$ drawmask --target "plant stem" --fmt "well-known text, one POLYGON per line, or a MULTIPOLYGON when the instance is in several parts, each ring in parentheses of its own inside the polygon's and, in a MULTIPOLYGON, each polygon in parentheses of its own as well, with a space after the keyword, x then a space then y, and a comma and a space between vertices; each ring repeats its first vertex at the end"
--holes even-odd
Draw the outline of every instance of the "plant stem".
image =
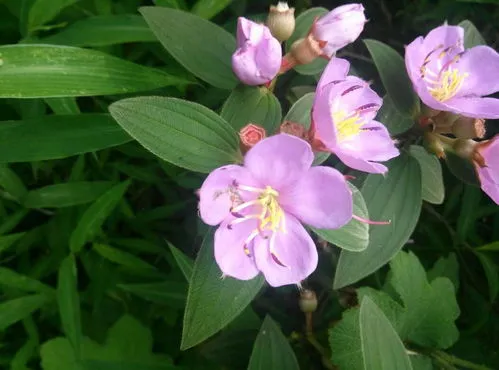
POLYGON ((330 370, 336 370, 336 368, 331 362, 329 358, 330 357, 328 352, 319 342, 315 337, 313 330, 313 312, 305 312, 305 336, 308 342, 318 351, 322 358, 323 365, 330 370))
POLYGON ((449 354, 445 352, 436 350, 436 351, 432 352, 432 356, 437 360, 450 364, 462 367, 467 369, 474 370, 494 370, 486 366, 481 365, 465 360, 459 358, 449 354))

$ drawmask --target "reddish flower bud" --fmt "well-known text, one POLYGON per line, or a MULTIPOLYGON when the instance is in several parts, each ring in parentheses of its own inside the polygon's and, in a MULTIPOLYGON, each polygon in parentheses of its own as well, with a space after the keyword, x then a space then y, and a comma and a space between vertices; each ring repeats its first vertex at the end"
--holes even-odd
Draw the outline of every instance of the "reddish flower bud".
POLYGON ((241 144, 243 151, 247 151, 257 143, 266 137, 266 132, 264 128, 255 124, 251 123, 245 126, 239 131, 239 135, 241 142, 241 144))

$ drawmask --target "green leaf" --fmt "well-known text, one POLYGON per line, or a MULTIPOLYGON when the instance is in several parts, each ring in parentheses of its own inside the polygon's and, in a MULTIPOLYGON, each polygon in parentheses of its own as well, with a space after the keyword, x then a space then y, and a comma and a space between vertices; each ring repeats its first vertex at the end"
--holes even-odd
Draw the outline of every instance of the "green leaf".
MULTIPOLYGON (((318 229, 312 228, 313 231, 323 239, 343 249, 355 252, 361 251, 367 248, 369 241, 369 226, 366 222, 361 222, 352 218, 348 224, 338 229, 318 229)), ((369 218, 366 205, 361 193, 356 187, 349 183, 353 196, 353 214, 357 216, 365 219, 369 218)))
POLYGON ((249 304, 263 286, 264 278, 260 275, 248 281, 237 280, 227 276, 222 278, 222 274, 214 260, 213 243, 214 232, 210 231, 206 235, 196 260, 189 288, 184 316, 181 349, 183 350, 193 347, 213 335, 226 326, 242 312, 249 304))
POLYGON ((486 276, 488 284, 489 290, 489 294, 490 302, 493 303, 496 299, 499 292, 499 273, 498 269, 496 265, 490 257, 484 253, 475 252, 475 254, 479 260, 482 266, 486 276))
POLYGON ((374 302, 367 297, 364 297, 361 303, 359 318, 360 332, 364 363, 368 365, 368 370, 412 370, 412 366, 402 342, 387 318, 374 302))
POLYGON ((176 368, 167 357, 158 355, 152 354, 153 339, 150 331, 134 318, 128 315, 123 315, 108 332, 106 342, 101 345, 85 337, 82 341, 82 350, 81 361, 78 361, 70 344, 66 338, 56 338, 42 344, 40 352, 42 369, 47 370, 165 370, 172 370, 176 368))
POLYGON ((97 199, 114 184, 111 182, 102 181, 98 182, 74 182, 57 184, 51 185, 30 191, 23 200, 23 205, 28 208, 60 208, 83 204, 91 202, 97 199))
POLYGON ((421 146, 413 145, 410 148, 410 153, 418 162, 421 169, 422 191, 422 199, 433 204, 442 204, 445 196, 445 189, 443 181, 442 169, 440 162, 436 156, 429 153, 421 146))
POLYGON ((248 370, 266 370, 270 369, 275 370, 299 370, 298 362, 294 353, 287 339, 283 334, 275 322, 267 315, 263 323, 259 333, 255 341, 248 367, 248 370))
POLYGON ((75 115, 81 113, 78 105, 76 101, 76 98, 72 97, 60 97, 58 98, 46 98, 45 101, 49 106, 52 111, 56 114, 61 115, 75 115))
POLYGON ((460 157, 451 152, 445 152, 445 160, 448 167, 452 174, 462 181, 469 185, 480 186, 480 183, 475 169, 473 165, 470 161, 460 157))
POLYGON ((364 41, 368 49, 377 68, 384 86, 388 94, 392 100, 396 109, 405 116, 412 116, 418 112, 419 108, 419 98, 413 89, 412 84, 408 76, 403 58, 394 49, 387 45, 376 40, 366 39, 364 41))
POLYGON ((26 234, 25 232, 20 232, 22 233, 17 233, 13 234, 0 236, 0 254, 9 248, 18 240, 26 234))
POLYGON ((456 229, 458 240, 462 241, 467 239, 471 231, 474 229, 476 221, 476 217, 475 215, 480 203, 480 201, 483 195, 481 189, 469 185, 465 185, 464 190, 462 194, 460 199, 461 207, 457 221, 456 229))
POLYGON ((58 275, 57 294, 57 299, 63 332, 65 333, 69 340, 75 353, 76 358, 79 359, 81 355, 82 329, 81 324, 80 303, 77 284, 77 269, 74 256, 70 255, 63 260, 59 269, 58 275))
POLYGON ((207 173, 218 167, 241 160, 237 134, 229 124, 215 113, 207 108, 198 104, 174 98, 150 97, 140 97, 122 100, 114 103, 109 107, 111 114, 122 127, 126 131, 148 150, 164 160, 193 171, 207 173))
POLYGON ((23 275, 13 270, 4 267, 0 267, 0 285, 21 290, 27 292, 46 293, 47 295, 54 294, 54 289, 51 287, 37 280, 25 275, 23 275))
POLYGON ((362 350, 362 346, 360 334, 359 317, 359 308, 351 309, 343 312, 342 320, 329 330, 329 342, 332 354, 331 361, 338 366, 340 370, 365 370, 362 350))
POLYGON ((434 370, 433 366, 432 361, 429 357, 421 355, 412 355, 410 358, 413 370, 434 370))
POLYGON ((114 94, 120 94, 150 90, 166 86, 187 84, 186 80, 170 75, 160 70, 142 66, 114 57, 98 51, 67 46, 47 45, 35 45, 21 44, 0 46, 1 63, 0 70, 0 98, 26 98, 105 95, 114 94))
POLYGON ((86 242, 91 240, 94 235, 98 233, 103 223, 122 199, 130 183, 128 180, 113 187, 96 200, 91 206, 86 209, 72 233, 70 239, 70 248, 74 253, 79 252, 86 242))
POLYGON ((177 248, 170 243, 168 243, 168 245, 176 262, 178 266, 182 272, 188 283, 190 283, 193 271, 194 262, 177 248))
POLYGON ((249 123, 253 123, 265 128, 268 136, 277 132, 282 119, 282 115, 280 103, 273 93, 264 87, 260 87, 238 86, 231 94, 224 104, 220 115, 224 119, 237 131, 249 123))
POLYGON ((191 11, 194 14, 206 19, 210 19, 212 18, 223 10, 229 5, 231 4, 232 0, 198 0, 193 7, 191 11))
POLYGON ((401 331, 401 337, 422 346, 432 348, 447 348, 453 345, 459 337, 459 333, 454 322, 460 313, 456 299, 454 286, 450 280, 444 277, 437 277, 429 284, 425 270, 417 258, 413 253, 400 252, 390 263, 391 270, 387 280, 390 285, 398 294, 406 310, 401 331))
MULTIPOLYGON (((301 124, 307 131, 310 127, 311 123, 311 111, 314 99, 315 93, 308 93, 303 96, 297 101, 294 103, 284 118, 284 121, 289 121, 301 124)), ((324 162, 330 155, 330 153, 324 152, 315 153, 315 157, 314 164, 318 165, 324 162)))
POLYGON ((161 43, 172 56, 189 71, 201 79, 218 88, 231 90, 236 87, 238 82, 232 70, 231 63, 231 57, 236 49, 236 42, 234 37, 229 33, 215 24, 195 15, 179 10, 160 7, 140 7, 140 11, 151 29, 161 43))
MULTIPOLYGON (((304 37, 308 34, 315 19, 327 13, 327 9, 320 7, 315 7, 307 10, 300 14, 296 19, 295 29, 293 33, 286 43, 286 51, 289 51, 293 43, 299 39, 304 37)), ((303 65, 299 65, 294 68, 298 73, 305 75, 315 75, 323 71, 327 64, 327 60, 322 58, 318 58, 310 64, 303 65)))
POLYGON ((369 244, 366 250, 362 252, 356 252, 342 251, 337 268, 334 283, 335 290, 353 283, 375 271, 393 258, 407 241, 412 233, 418 221, 421 208, 421 176, 418 162, 410 156, 403 154, 387 163, 389 170, 386 175, 372 174, 367 177, 362 187, 361 191, 367 206, 370 219, 377 221, 390 221, 390 225, 372 225, 369 230, 369 244))
POLYGON ((31 295, 6 301, 0 304, 0 331, 4 330, 8 327, 25 318, 48 303, 50 300, 50 296, 43 294, 38 294, 34 295, 31 295))
POLYGON ((405 132, 413 126, 414 122, 412 118, 400 113, 395 106, 392 99, 389 95, 385 95, 383 99, 383 103, 376 117, 376 120, 384 124, 387 128, 390 134, 394 136, 405 132))
POLYGON ((396 301, 387 293, 383 291, 378 291, 372 288, 368 287, 362 287, 357 290, 357 298, 360 303, 366 297, 375 303, 378 308, 382 311, 393 327, 399 335, 403 332, 405 309, 403 306, 396 301))
MULTIPOLYGON (((496 242, 489 243, 480 247, 474 249, 477 251, 481 251, 498 252, 499 250, 499 241, 494 241, 496 242)), ((1 247, 0 249, 1 251, 1 247)))
POLYGON ((137 284, 119 284, 118 287, 128 292, 136 295, 142 298, 155 303, 178 309, 183 309, 185 305, 187 291, 185 283, 179 283, 172 281, 164 281, 166 282, 137 284))
POLYGON ((21 179, 17 175, 14 171, 13 171, 6 165, 0 163, 0 186, 11 196, 18 201, 26 195, 27 190, 21 179))
POLYGON ((104 244, 95 243, 92 248, 103 257, 108 260, 119 265, 135 270, 146 270, 153 271, 157 269, 148 263, 137 257, 133 254, 120 250, 104 244))
POLYGON ((451 253, 446 257, 442 257, 437 260, 431 269, 427 271, 427 276, 430 283, 438 277, 447 277, 454 285, 457 292, 460 286, 459 279, 459 264, 455 253, 451 253))
POLYGON ((28 162, 63 158, 79 154, 95 151, 125 143, 132 139, 118 126, 108 114, 84 114, 82 115, 58 116, 48 116, 22 121, 8 121, 0 122, 0 163, 15 162, 28 162))
POLYGON ((457 25, 464 28, 464 46, 466 49, 471 48, 475 46, 482 45, 487 45, 483 37, 476 27, 472 22, 468 20, 464 20, 457 25))
POLYGON ((43 25, 50 21, 54 18, 65 8, 77 2, 79 0, 35 0, 33 4, 30 9, 28 17, 28 30, 33 31, 38 27, 43 25))
POLYGON ((126 14, 115 14, 111 15, 92 16, 78 21, 70 25, 58 33, 40 40, 43 44, 53 44, 84 47, 96 47, 135 42, 156 42, 156 38, 142 17, 138 15, 126 14))

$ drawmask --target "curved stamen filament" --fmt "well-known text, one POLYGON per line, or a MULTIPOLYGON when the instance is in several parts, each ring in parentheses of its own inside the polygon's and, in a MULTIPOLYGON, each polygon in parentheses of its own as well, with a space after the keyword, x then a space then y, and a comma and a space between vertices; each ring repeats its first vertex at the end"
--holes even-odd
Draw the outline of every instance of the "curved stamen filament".
POLYGON ((387 221, 375 221, 363 218, 354 214, 353 213, 352 218, 363 223, 369 224, 372 225, 387 225, 391 224, 391 220, 387 221))
MULTIPOLYGON (((231 214, 237 217, 226 226, 230 229, 235 225, 242 223, 249 220, 258 220, 256 229, 252 231, 243 244, 244 251, 247 256, 251 256, 248 246, 258 234, 265 239, 270 238, 269 245, 271 255, 277 256, 274 250, 275 236, 278 231, 286 232, 285 225, 285 215, 278 202, 279 192, 269 186, 262 189, 251 186, 237 184, 237 191, 246 191, 252 193, 259 193, 256 199, 241 203, 231 209, 231 214), (256 213, 252 212, 246 215, 241 214, 240 212, 249 208, 254 209, 251 207, 256 207, 256 213), (269 230, 270 235, 266 234, 269 230)), ((279 261, 277 257, 275 257, 275 261, 279 261)))
POLYGON ((468 73, 463 72, 456 68, 452 68, 453 65, 458 62, 463 54, 464 52, 454 53, 460 44, 460 40, 455 45, 451 45, 445 48, 441 44, 427 55, 420 68, 421 78, 429 85, 428 90, 433 97, 439 101, 445 101, 455 96, 463 85, 464 81, 468 75, 468 73), (429 68, 429 65, 432 60, 432 55, 439 50, 440 51, 436 57, 436 65, 437 73, 429 68), (445 60, 448 55, 449 59, 445 60))

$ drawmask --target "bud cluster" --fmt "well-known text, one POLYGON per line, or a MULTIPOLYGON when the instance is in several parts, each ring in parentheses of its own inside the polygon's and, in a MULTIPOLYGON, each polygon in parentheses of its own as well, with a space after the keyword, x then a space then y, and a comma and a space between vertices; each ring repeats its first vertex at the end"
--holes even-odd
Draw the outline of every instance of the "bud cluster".
POLYGON ((265 85, 269 86, 279 73, 284 73, 297 65, 309 64, 319 57, 328 59, 334 56, 336 51, 355 41, 362 31, 366 22, 363 5, 359 4, 351 4, 340 6, 327 13, 315 20, 308 33, 294 42, 286 55, 282 55, 281 43, 290 39, 295 31, 295 9, 289 7, 286 2, 280 2, 276 5, 271 6, 265 25, 256 23, 242 17, 238 18, 237 39, 237 49, 233 55, 232 60, 233 71, 242 83, 249 85, 265 85))

